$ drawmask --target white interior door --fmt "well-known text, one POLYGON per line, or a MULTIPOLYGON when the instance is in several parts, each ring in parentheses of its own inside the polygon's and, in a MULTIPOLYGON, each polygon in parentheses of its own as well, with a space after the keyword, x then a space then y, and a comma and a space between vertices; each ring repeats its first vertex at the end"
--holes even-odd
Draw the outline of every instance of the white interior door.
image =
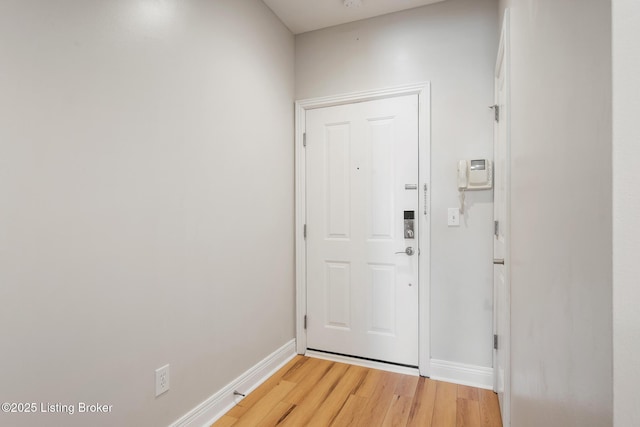
POLYGON ((307 296, 307 348, 412 366, 418 366, 418 144, 418 94, 309 110, 306 114, 307 296), (405 217, 415 217, 414 238, 405 238, 405 217))
POLYGON ((494 130, 494 218, 496 222, 494 240, 494 324, 495 332, 494 368, 495 390, 498 394, 504 427, 510 426, 510 370, 509 366, 510 354, 510 289, 508 256, 509 230, 508 202, 509 204, 508 179, 509 168, 508 159, 508 74, 506 55, 505 31, 509 28, 504 25, 496 68, 495 87, 495 102, 498 109, 494 130))

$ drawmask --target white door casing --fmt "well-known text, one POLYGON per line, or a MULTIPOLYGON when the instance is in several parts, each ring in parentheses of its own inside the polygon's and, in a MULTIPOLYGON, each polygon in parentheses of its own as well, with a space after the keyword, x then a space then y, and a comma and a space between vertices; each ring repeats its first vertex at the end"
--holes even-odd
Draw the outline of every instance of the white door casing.
POLYGON ((415 218, 418 208, 418 96, 413 94, 311 110, 306 113, 307 220, 307 347, 312 349, 418 367, 418 275, 417 236, 404 237, 404 212, 415 218))
POLYGON ((510 218, 509 211, 509 181, 510 171, 509 136, 510 123, 509 98, 509 53, 508 49, 509 11, 506 9, 501 35, 495 73, 495 103, 498 109, 499 120, 494 122, 494 219, 497 223, 494 239, 494 333, 497 338, 497 345, 494 351, 494 388, 498 395, 504 427, 510 426, 510 288, 509 231, 510 218))
MULTIPOLYGON (((397 269, 396 279, 406 287, 404 298, 412 294, 418 303, 417 343, 419 372, 424 376, 429 376, 429 218, 427 214, 429 209, 429 87, 428 83, 336 96, 306 100, 296 102, 296 318, 297 353, 304 354, 307 349, 307 332, 305 328, 305 316, 307 312, 307 278, 314 267, 307 264, 307 245, 303 234, 308 217, 307 202, 312 195, 308 193, 307 174, 308 168, 313 167, 307 159, 307 150, 304 146, 304 135, 307 123, 307 114, 316 109, 335 106, 344 106, 348 109, 346 105, 416 94, 418 105, 418 174, 416 182, 401 182, 403 197, 412 193, 417 234, 413 247, 416 252, 412 257, 403 254, 387 253, 403 251, 411 240, 401 240, 375 245, 364 253, 373 261, 364 264, 369 268, 368 275, 372 274, 371 269, 377 262, 379 277, 389 277, 390 270, 397 269), (418 269, 417 284, 407 280, 409 274, 418 269), (418 190, 404 190, 404 184, 417 184, 418 190)), ((399 206, 393 213, 393 222, 389 216, 384 222, 393 223, 393 233, 397 234, 402 231, 403 215, 406 206, 399 206)), ((338 280, 344 273, 345 265, 335 262, 323 265, 321 273, 324 277, 328 269, 338 280)), ((381 203, 385 198, 366 192, 356 197, 358 203, 365 205, 371 201, 381 203)), ((388 129, 389 117, 383 114, 368 124, 378 125, 377 130, 388 129)), ((371 232, 372 222, 360 221, 351 232, 357 228, 371 232)), ((340 136, 339 120, 333 127, 334 136, 340 136)), ((379 328, 378 335, 388 338, 389 333, 379 328)), ((340 331, 339 318, 334 317, 334 326, 340 331)), ((378 326, 382 325, 388 317, 378 318, 378 326)), ((372 320, 371 311, 364 317, 372 320)), ((307 136, 308 148, 311 143, 311 137, 307 136)), ((406 364, 415 365, 415 355, 413 360, 406 364)), ((379 290, 385 289, 384 285, 378 284, 379 290)), ((384 149, 384 144, 378 143, 380 149, 384 149)), ((313 232, 309 226, 309 239, 313 232)), ((309 327, 314 323, 310 317, 309 327)), ((378 301, 382 294, 378 291, 378 301)), ((378 105, 374 101, 371 106, 378 105)), ((404 181, 406 177, 398 177, 404 181)), ((368 244, 365 238, 364 246, 368 244)), ((369 162, 376 160, 369 158, 369 162)))

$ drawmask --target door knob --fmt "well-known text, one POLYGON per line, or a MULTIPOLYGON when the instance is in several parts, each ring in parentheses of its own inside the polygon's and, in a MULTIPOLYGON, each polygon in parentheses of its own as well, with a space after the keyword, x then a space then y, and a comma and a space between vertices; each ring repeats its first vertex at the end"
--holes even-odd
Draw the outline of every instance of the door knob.
POLYGON ((396 254, 405 254, 409 256, 411 256, 414 254, 414 250, 413 248, 409 246, 404 251, 396 252, 396 254))

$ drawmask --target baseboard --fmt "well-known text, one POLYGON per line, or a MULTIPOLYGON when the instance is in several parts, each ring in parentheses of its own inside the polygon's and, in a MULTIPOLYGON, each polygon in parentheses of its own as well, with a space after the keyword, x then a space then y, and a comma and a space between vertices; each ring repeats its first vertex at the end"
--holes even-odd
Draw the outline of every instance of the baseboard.
POLYGON ((430 378, 436 380, 445 381, 463 385, 493 390, 493 368, 484 367, 459 363, 441 360, 431 359, 431 363, 430 378))
POLYGON ((172 427, 208 427, 239 402, 242 398, 233 394, 235 390, 248 394, 261 384, 289 361, 296 355, 295 348, 295 340, 291 340, 280 348, 255 365, 230 383, 169 426, 172 427))
POLYGON ((409 375, 418 376, 419 373, 417 368, 406 367, 382 362, 373 361, 352 357, 327 353, 311 350, 307 350, 305 356, 353 365, 362 366, 368 368, 409 375))

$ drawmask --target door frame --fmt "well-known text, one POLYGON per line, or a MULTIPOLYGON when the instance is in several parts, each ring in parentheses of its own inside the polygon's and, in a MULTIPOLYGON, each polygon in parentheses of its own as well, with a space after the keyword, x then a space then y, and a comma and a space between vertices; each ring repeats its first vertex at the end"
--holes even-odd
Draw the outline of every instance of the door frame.
MULTIPOLYGON (((503 405, 501 412, 504 427, 510 426, 511 388, 510 384, 511 378, 511 360, 510 356, 511 338, 510 334, 511 328, 511 303, 510 235, 511 213, 510 197, 511 179, 511 114, 510 95, 511 73, 510 38, 510 10, 506 8, 504 14, 497 57, 494 73, 494 100, 497 104, 498 95, 496 82, 500 71, 500 67, 504 64, 505 105, 500 106, 500 121, 504 120, 505 132, 505 168, 503 172, 505 177, 505 201, 506 208, 504 230, 505 245, 504 254, 505 295, 502 304, 498 304, 494 280, 494 334, 497 334, 497 322, 500 317, 497 310, 500 306, 504 310, 505 330, 500 338, 500 345, 504 352, 505 369, 503 405)), ((497 349, 493 350, 494 380, 494 391, 498 391, 497 349)), ((494 144, 498 125, 494 123, 494 144)))
POLYGON ((419 246, 418 280, 419 284, 418 311, 418 350, 419 372, 421 376, 430 376, 430 212, 430 196, 431 192, 430 179, 430 132, 430 82, 424 82, 415 84, 325 97, 300 100, 295 102, 295 259, 296 303, 296 350, 298 354, 305 354, 307 350, 307 340, 305 322, 307 296, 306 287, 306 244, 304 234, 304 229, 306 222, 306 159, 304 142, 304 135, 306 131, 306 110, 342 105, 414 94, 418 96, 418 136, 419 140, 418 165, 420 219, 418 240, 419 246))

